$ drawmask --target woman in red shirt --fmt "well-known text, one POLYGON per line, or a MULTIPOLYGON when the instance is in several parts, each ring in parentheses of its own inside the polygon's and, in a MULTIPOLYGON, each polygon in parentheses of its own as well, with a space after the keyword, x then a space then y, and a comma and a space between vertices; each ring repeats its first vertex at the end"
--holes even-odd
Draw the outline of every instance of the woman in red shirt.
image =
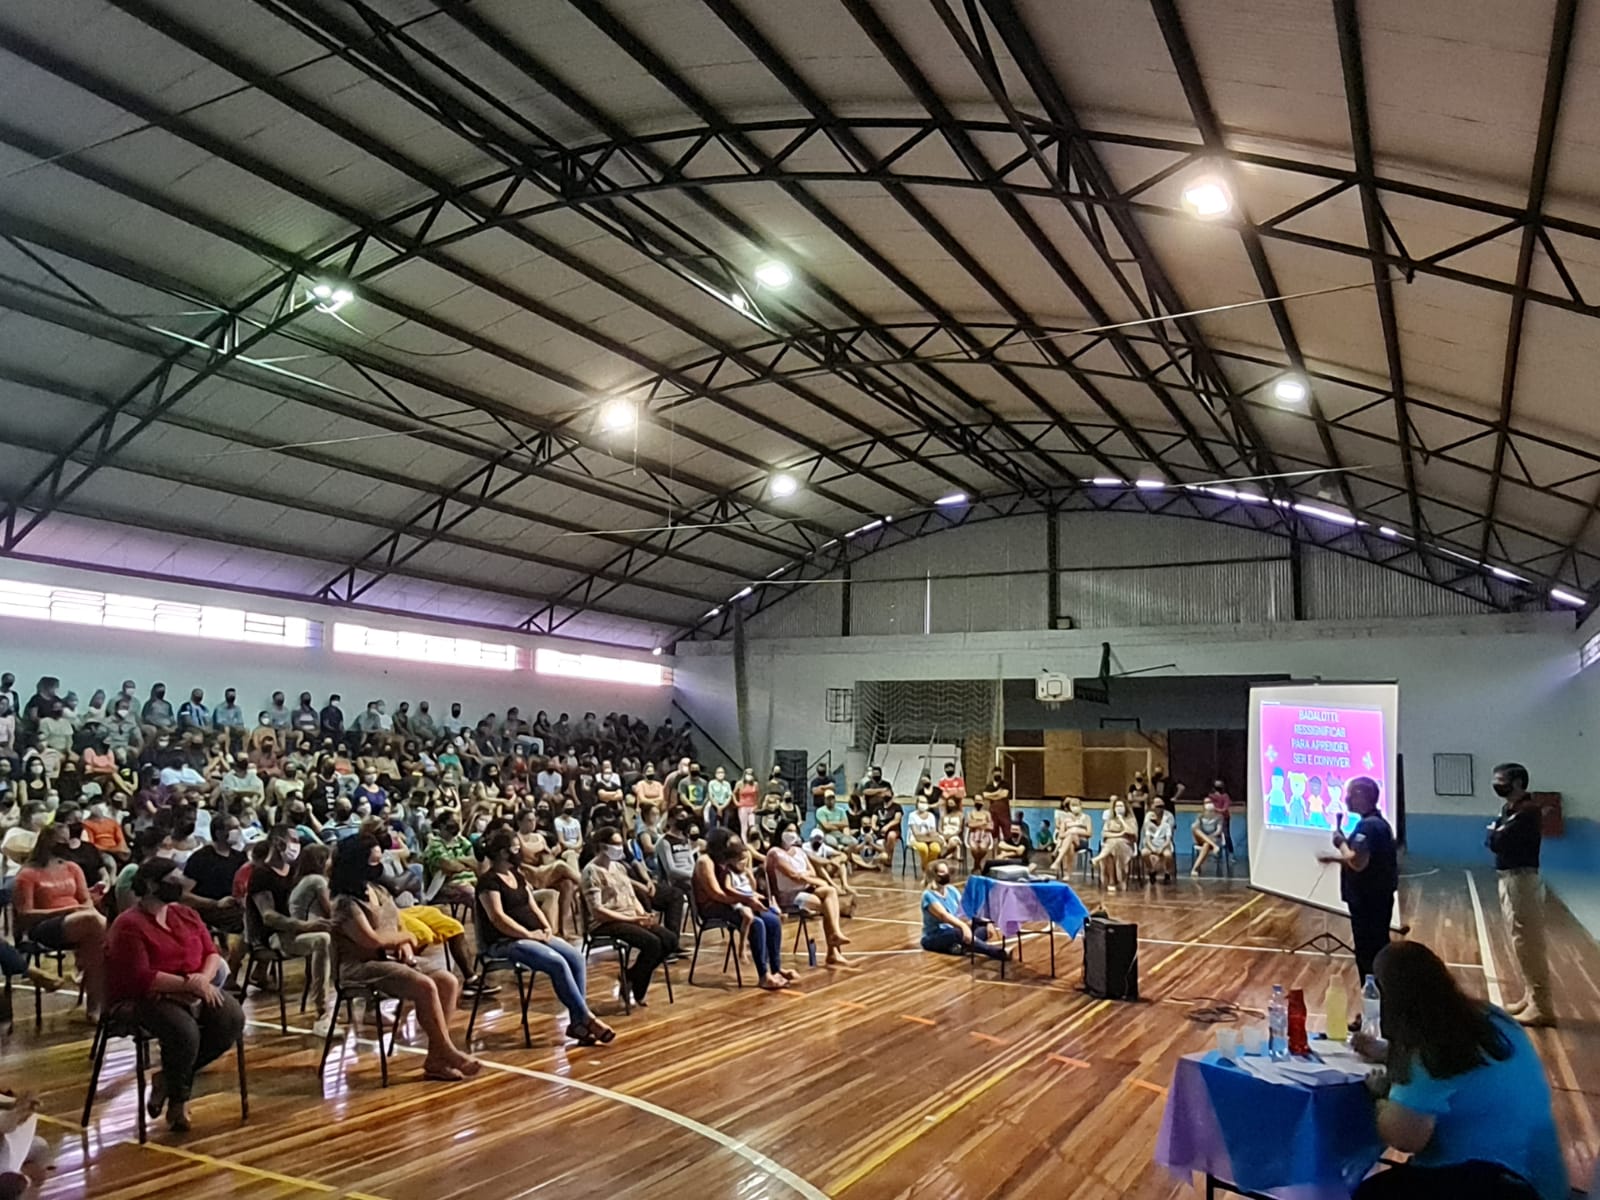
POLYGON ((178 1133, 190 1129, 186 1108, 196 1073, 229 1049, 241 1038, 245 1019, 238 1001, 219 987, 228 973, 199 914, 180 902, 185 889, 182 871, 172 859, 156 858, 141 864, 131 885, 138 902, 118 916, 110 931, 108 955, 112 1003, 131 1003, 138 1024, 155 1035, 161 1046, 162 1068, 152 1079, 146 1108, 153 1118, 165 1107, 168 1127, 178 1133))
POLYGON ((105 918, 96 910, 81 869, 66 857, 71 840, 67 826, 57 824, 41 829, 26 864, 16 877, 13 898, 17 934, 50 949, 73 949, 84 984, 86 1019, 97 1024, 103 1007, 105 988, 105 918))

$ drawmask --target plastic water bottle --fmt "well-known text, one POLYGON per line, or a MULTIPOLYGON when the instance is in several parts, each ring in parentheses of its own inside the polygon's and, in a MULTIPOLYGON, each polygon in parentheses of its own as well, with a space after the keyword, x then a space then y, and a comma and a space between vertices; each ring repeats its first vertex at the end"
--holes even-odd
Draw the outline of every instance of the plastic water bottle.
POLYGON ((1374 1037, 1381 1037, 1380 1019, 1381 1015, 1381 997, 1373 975, 1367 974, 1361 993, 1362 1007, 1362 1032, 1374 1037))
POLYGON ((1288 1029, 1289 1017, 1287 997, 1283 985, 1274 984, 1268 1010, 1268 1053, 1270 1059, 1278 1061, 1285 1060, 1289 1057, 1288 1040, 1288 1029))
POLYGON ((1348 997, 1342 984, 1336 979, 1329 982, 1324 1005, 1327 1039, 1344 1042, 1347 1038, 1348 1006, 1348 997))

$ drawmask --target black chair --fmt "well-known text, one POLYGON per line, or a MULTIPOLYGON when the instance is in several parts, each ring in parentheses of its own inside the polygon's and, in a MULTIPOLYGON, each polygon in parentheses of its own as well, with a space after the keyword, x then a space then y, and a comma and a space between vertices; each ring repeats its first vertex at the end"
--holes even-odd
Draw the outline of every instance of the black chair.
MULTIPOLYGON (((482 980, 486 980, 491 972, 513 970, 520 1003, 521 1019, 525 1047, 531 1050, 532 1044, 528 1012, 535 981, 532 970, 520 962, 513 960, 504 953, 505 942, 490 925, 480 903, 474 903, 473 910, 475 941, 478 948, 474 962, 474 973, 482 980)), ((479 987, 475 992, 465 1038, 469 1044, 485 990, 479 987)))
MULTIPOLYGON (((623 1001, 625 1015, 631 1015, 633 1000, 628 979, 628 971, 634 949, 629 943, 594 931, 586 905, 579 903, 579 915, 584 927, 584 934, 581 950, 587 963, 594 949, 610 948, 615 954, 619 969, 619 992, 623 1001)), ((671 959, 662 959, 661 969, 667 992, 669 1005, 675 1003, 669 967, 671 959)), ((689 979, 692 984, 692 965, 689 979)))
MULTIPOLYGON (((135 1050, 136 1096, 138 1140, 142 1145, 147 1139, 147 1075, 150 1065, 150 1045, 157 1039, 137 1023, 132 1005, 126 1003, 106 1008, 97 1026, 91 1052, 92 1068, 80 1125, 88 1127, 108 1044, 114 1038, 132 1038, 135 1050)), ((235 1045, 242 1124, 248 1120, 249 1110, 244 1042, 242 1033, 235 1045)))
MULTIPOLYGON (((286 954, 271 943, 270 937, 252 900, 247 897, 243 907, 246 950, 239 978, 239 998, 241 1005, 247 999, 251 976, 257 963, 264 964, 270 983, 274 986, 278 996, 280 1012, 280 1030, 285 1035, 289 1034, 283 965, 295 956, 286 954)), ((307 963, 299 1011, 304 1014, 308 1003, 311 974, 307 963)))
MULTIPOLYGON (((66 950, 47 947, 24 937, 16 940, 15 949, 35 967, 41 967, 46 958, 54 958, 57 976, 65 976, 66 950)), ((43 990, 34 985, 33 990, 35 1013, 35 1032, 41 1032, 43 1025, 42 1013, 43 1005, 42 1000, 43 990)), ((4 984, 8 1000, 12 993, 12 980, 8 976, 4 984)), ((78 1001, 82 1001, 84 993, 81 978, 78 989, 78 1001)))
MULTIPOLYGON (((325 1065, 337 1033, 341 1008, 346 1011, 348 1027, 360 1034, 355 1012, 355 999, 360 997, 366 1000, 371 1009, 376 1026, 376 1041, 379 1054, 382 1086, 388 1087, 388 1062, 403 1019, 405 1000, 399 1000, 393 1016, 393 1026, 387 1048, 384 1042, 384 1020, 381 1008, 382 1001, 390 998, 371 985, 357 984, 350 985, 338 984, 336 990, 333 1005, 329 1013, 329 1024, 318 1068, 319 1082, 324 1079, 325 1065)), ((337 963, 330 963, 330 968, 337 974, 337 963)))
POLYGON ((743 951, 743 935, 742 924, 735 919, 722 917, 705 918, 700 912, 691 886, 688 891, 690 917, 695 929, 695 940, 688 977, 689 984, 693 985, 694 973, 704 936, 709 930, 720 929, 725 931, 727 945, 722 968, 725 975, 731 958, 736 978, 736 987, 743 988, 740 961, 743 951))

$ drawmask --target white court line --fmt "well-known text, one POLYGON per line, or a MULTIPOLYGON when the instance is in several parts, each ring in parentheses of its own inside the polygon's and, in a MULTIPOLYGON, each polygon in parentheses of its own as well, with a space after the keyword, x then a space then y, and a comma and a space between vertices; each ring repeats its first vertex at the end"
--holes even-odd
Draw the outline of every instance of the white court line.
POLYGON ((1487 988, 1490 1002, 1497 1007, 1503 1007, 1503 998, 1487 933, 1483 911, 1475 881, 1471 871, 1465 871, 1475 921, 1481 959, 1486 978, 1487 988))
MULTIPOLYGON (((562 1087, 586 1092, 664 1119, 714 1142, 744 1159, 756 1168, 769 1174, 808 1200, 830 1200, 826 1193, 772 1159, 719 1129, 639 1097, 615 1091, 587 1081, 498 1062, 473 1055, 488 1069, 519 1075, 562 1087)), ((247 1020, 246 1024, 281 1033, 279 1025, 269 1021, 247 1020)), ((397 1042, 394 1050, 424 1056, 424 1049, 397 1042)), ((313 1031, 291 1026, 289 1032, 321 1040, 313 1031)), ((358 1036, 354 1039, 361 1045, 376 1046, 376 1041, 358 1036)))

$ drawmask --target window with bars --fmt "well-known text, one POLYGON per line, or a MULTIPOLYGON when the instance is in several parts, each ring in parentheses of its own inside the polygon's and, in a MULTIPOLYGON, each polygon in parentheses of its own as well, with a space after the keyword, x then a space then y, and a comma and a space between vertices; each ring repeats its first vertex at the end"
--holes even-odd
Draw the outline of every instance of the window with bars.
POLYGON ((299 648, 321 644, 322 623, 303 618, 254 612, 221 606, 198 604, 0 579, 0 617, 47 621, 131 631, 299 648))
POLYGON ((335 652, 426 663, 505 671, 516 670, 520 664, 519 649, 515 644, 492 643, 470 638, 455 638, 408 631, 381 629, 335 621, 333 631, 332 648, 335 652))

